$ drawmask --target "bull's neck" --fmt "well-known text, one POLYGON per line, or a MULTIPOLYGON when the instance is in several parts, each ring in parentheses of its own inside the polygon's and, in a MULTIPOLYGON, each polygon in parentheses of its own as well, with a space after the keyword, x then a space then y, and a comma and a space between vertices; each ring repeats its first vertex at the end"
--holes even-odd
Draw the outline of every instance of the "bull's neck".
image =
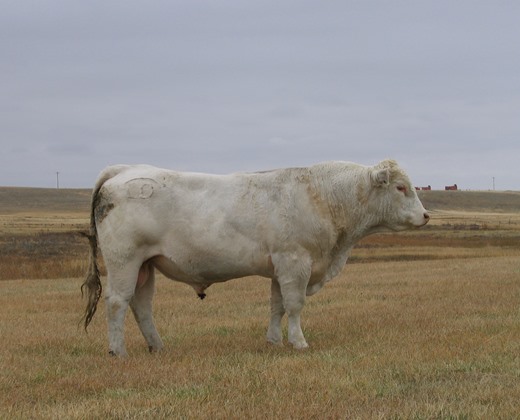
POLYGON ((332 182, 330 191, 327 198, 332 218, 334 223, 339 230, 349 232, 350 241, 354 243, 367 236, 379 232, 387 230, 381 223, 385 209, 380 206, 375 205, 375 199, 378 191, 373 189, 371 185, 368 173, 361 171, 342 177, 341 182, 332 182))

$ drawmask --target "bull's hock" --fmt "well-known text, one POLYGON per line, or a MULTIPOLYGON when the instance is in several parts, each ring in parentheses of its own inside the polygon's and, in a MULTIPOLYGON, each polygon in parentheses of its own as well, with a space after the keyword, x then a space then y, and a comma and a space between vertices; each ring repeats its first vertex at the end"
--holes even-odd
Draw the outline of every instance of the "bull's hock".
POLYGON ((85 319, 85 329, 94 315, 102 290, 97 259, 100 248, 107 270, 106 300, 110 354, 125 355, 124 320, 129 305, 151 351, 159 351, 163 345, 154 323, 152 312, 152 301, 155 289, 155 269, 173 280, 189 284, 200 298, 211 284, 251 275, 271 278, 271 316, 266 339, 277 346, 283 343, 281 322, 284 315, 288 316, 288 341, 297 349, 308 347, 300 325, 300 316, 306 297, 315 293, 342 271, 353 245, 365 236, 382 231, 401 231, 420 227, 428 223, 429 217, 406 174, 394 160, 385 160, 374 166, 365 166, 348 162, 327 162, 308 167, 280 169, 271 171, 222 175, 180 172, 143 165, 119 165, 109 167, 102 171, 94 187, 91 204, 89 272, 83 286, 88 298, 85 319))

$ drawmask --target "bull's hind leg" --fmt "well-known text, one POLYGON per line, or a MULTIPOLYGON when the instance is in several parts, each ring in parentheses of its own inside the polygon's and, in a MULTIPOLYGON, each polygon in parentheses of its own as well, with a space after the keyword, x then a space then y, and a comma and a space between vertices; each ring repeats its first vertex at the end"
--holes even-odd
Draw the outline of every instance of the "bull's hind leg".
POLYGON ((105 299, 107 314, 109 349, 109 354, 120 356, 127 356, 124 339, 124 323, 126 314, 130 301, 133 297, 136 286, 140 264, 138 265, 131 263, 122 268, 113 268, 109 261, 107 261, 107 268, 108 274, 106 295, 105 299))
POLYGON ((271 316, 268 330, 267 335, 267 342, 277 345, 283 345, 282 336, 281 322, 285 312, 282 296, 279 283, 276 279, 272 279, 271 286, 271 316))
POLYGON ((135 293, 130 302, 130 306, 140 330, 144 337, 149 347, 150 352, 155 352, 161 350, 163 346, 162 341, 158 333, 154 322, 152 310, 152 302, 155 291, 155 277, 154 268, 148 261, 140 267, 135 293))

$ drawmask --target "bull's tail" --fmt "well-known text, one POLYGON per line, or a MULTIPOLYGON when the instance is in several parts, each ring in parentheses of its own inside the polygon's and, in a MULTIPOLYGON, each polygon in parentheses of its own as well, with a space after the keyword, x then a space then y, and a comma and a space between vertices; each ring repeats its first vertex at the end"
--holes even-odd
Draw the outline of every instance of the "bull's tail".
POLYGON ((100 278, 100 273, 98 263, 98 238, 95 217, 96 209, 99 199, 99 193, 104 183, 124 170, 127 166, 122 165, 107 167, 100 175, 97 181, 93 192, 91 201, 90 224, 90 228, 89 232, 84 234, 89 240, 90 249, 88 270, 86 276, 86 278, 81 287, 82 296, 87 295, 87 305, 82 320, 86 331, 97 309, 97 305, 102 293, 102 286, 100 278))
POLYGON ((96 311, 98 302, 101 296, 102 291, 102 287, 100 279, 100 274, 97 259, 98 250, 97 243, 97 236, 95 232, 84 235, 89 239, 90 246, 89 265, 86 278, 81 287, 82 296, 87 295, 87 306, 84 314, 82 320, 84 324, 85 331, 86 330, 96 311))

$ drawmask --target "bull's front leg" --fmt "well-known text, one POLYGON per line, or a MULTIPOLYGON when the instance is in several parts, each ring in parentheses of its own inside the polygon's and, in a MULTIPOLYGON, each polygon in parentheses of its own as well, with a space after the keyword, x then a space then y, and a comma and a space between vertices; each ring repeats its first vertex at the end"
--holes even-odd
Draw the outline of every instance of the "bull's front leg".
MULTIPOLYGON (((304 255, 292 254, 281 256, 277 261, 273 257, 273 264, 275 267, 275 273, 281 294, 284 309, 288 316, 288 341, 292 344, 295 349, 303 349, 308 347, 300 323, 300 314, 305 302, 306 290, 310 276, 311 268, 311 260, 304 255)), ((274 321, 272 315, 271 321, 274 321)))
POLYGON ((268 330, 267 335, 267 341, 272 344, 281 346, 283 345, 282 336, 282 332, 281 323, 283 316, 285 312, 280 286, 277 280, 273 278, 271 284, 271 316, 268 330))
POLYGON ((292 282, 282 285, 281 287, 284 305, 288 316, 288 341, 292 344, 295 349, 303 349, 308 347, 308 346, 301 328, 300 318, 300 314, 305 302, 305 285, 302 291, 299 285, 298 285, 292 282))

